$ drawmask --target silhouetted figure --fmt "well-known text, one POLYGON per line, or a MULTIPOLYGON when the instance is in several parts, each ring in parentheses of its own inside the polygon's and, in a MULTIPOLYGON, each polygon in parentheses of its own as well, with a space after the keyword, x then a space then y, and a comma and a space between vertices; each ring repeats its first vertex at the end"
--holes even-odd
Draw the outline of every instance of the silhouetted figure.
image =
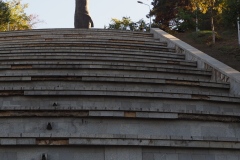
POLYGON ((76 0, 75 18, 75 23, 74 21, 75 28, 87 28, 94 27, 93 21, 92 20, 89 14, 88 7, 88 1, 90 0, 76 0))

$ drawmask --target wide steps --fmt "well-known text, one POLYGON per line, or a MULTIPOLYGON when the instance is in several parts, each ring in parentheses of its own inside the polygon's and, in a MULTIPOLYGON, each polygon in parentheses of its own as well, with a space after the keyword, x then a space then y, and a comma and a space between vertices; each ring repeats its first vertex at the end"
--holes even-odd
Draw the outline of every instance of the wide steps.
POLYGON ((67 95, 70 91, 73 95, 77 95, 81 92, 85 92, 81 86, 93 86, 84 95, 91 91, 108 96, 112 94, 114 96, 124 96, 122 92, 121 87, 130 89, 128 91, 137 96, 135 93, 140 92, 147 95, 148 93, 157 95, 158 93, 165 94, 169 92, 177 94, 189 94, 194 92, 196 94, 220 96, 228 93, 230 87, 228 83, 211 82, 212 71, 196 69, 196 62, 185 60, 185 55, 175 53, 175 50, 167 47, 166 43, 161 43, 154 39, 152 35, 147 33, 121 31, 117 32, 109 30, 86 30, 86 32, 74 32, 67 30, 49 32, 49 30, 37 30, 39 31, 22 32, 18 32, 4 36, 0 39, 0 45, 4 46, 0 50, 1 53, 0 57, 2 62, 0 68, 0 74, 2 74, 2 82, 5 86, 3 90, 3 96, 6 90, 15 90, 18 85, 22 87, 20 95, 29 93, 30 94, 43 95, 42 91, 46 90, 50 96, 54 93, 50 91, 56 89, 62 82, 66 81, 65 88, 62 85, 63 93, 67 95), (31 89, 38 90, 35 86, 41 86, 39 92, 32 92, 31 89), (8 79, 16 82, 16 84, 6 83, 8 79), (109 87, 99 88, 98 84, 109 87), (38 83, 42 79, 44 86, 38 83), (53 81, 60 82, 54 86, 53 81), (24 81, 31 82, 28 86, 24 81), (94 73, 101 73, 102 77, 94 73), (105 89, 108 93, 102 93, 105 89), (209 87, 213 90, 208 91, 209 87), (27 78, 19 78, 22 76, 27 78), (75 84, 76 80, 79 84, 75 84), (66 87, 69 85, 74 87, 66 87))
POLYGON ((239 104, 240 102, 240 98, 233 95, 221 93, 220 94, 210 93, 199 93, 199 91, 194 92, 194 91, 190 92, 180 91, 169 91, 171 90, 166 91, 162 91, 156 92, 158 91, 139 90, 135 90, 127 89, 123 90, 111 89, 107 90, 106 88, 89 90, 85 88, 72 90, 66 90, 54 88, 55 87, 49 88, 44 88, 39 87, 33 88, 22 88, 20 87, 16 88, 11 87, 7 88, 3 88, 0 92, 0 96, 4 97, 5 96, 34 96, 34 97, 38 96, 57 97, 63 97, 80 96, 107 97, 124 97, 141 98, 145 99, 149 98, 156 99, 180 99, 186 101, 190 100, 191 101, 204 101, 215 102, 234 103, 239 104))
POLYGON ((79 41, 84 42, 94 42, 117 43, 122 44, 129 43, 133 44, 150 45, 154 45, 165 46, 168 44, 166 43, 157 41, 157 40, 137 38, 130 38, 132 37, 124 38, 124 37, 122 38, 118 37, 114 38, 110 36, 109 37, 105 36, 99 37, 100 36, 92 37, 94 36, 86 37, 80 37, 82 36, 76 37, 65 36, 61 37, 50 37, 47 35, 46 37, 42 36, 37 38, 33 38, 33 39, 26 37, 15 37, 7 38, 9 37, 1 38, 0 39, 0 45, 9 44, 16 44, 20 42, 18 41, 25 42, 66 42, 75 42, 79 41))
POLYGON ((13 76, 9 76, 7 77, 2 77, 0 80, 1 85, 0 90, 18 90, 20 85, 22 90, 32 90, 30 89, 37 90, 39 87, 42 91, 43 89, 50 90, 54 89, 61 90, 80 90, 84 89, 89 90, 99 90, 97 89, 105 90, 109 90, 113 89, 117 91, 122 91, 122 88, 126 88, 131 91, 136 92, 136 91, 143 92, 164 92, 169 91, 177 93, 181 92, 182 93, 190 93, 197 92, 203 94, 210 95, 208 94, 213 94, 219 95, 219 93, 223 94, 227 94, 229 91, 229 84, 208 82, 198 82, 183 80, 156 79, 151 79, 147 78, 143 79, 137 78, 112 77, 108 76, 104 77, 85 76, 79 77, 81 76, 75 76, 69 77, 65 76, 40 76, 24 77, 26 78, 13 76))
POLYGON ((67 57, 77 56, 81 57, 82 56, 89 57, 93 56, 112 57, 131 57, 148 59, 172 58, 173 60, 177 59, 181 59, 184 60, 186 56, 179 54, 163 52, 156 54, 158 53, 145 53, 140 51, 138 52, 119 52, 106 50, 102 51, 94 50, 82 50, 84 49, 77 51, 59 51, 61 52, 53 51, 48 53, 44 52, 42 53, 34 52, 34 50, 33 50, 29 53, 13 53, 11 52, 7 54, 6 53, 2 53, 0 54, 1 60, 3 60, 18 57, 26 57, 27 60, 27 56, 28 57, 47 56, 69 56, 67 57))
POLYGON ((60 74, 76 75, 84 73, 85 74, 92 74, 100 72, 104 74, 120 74, 127 75, 125 74, 139 75, 148 76, 152 75, 156 76, 161 75, 166 78, 174 76, 174 75, 179 78, 183 78, 190 75, 194 78, 197 79, 210 79, 211 77, 211 73, 210 71, 198 70, 192 70, 173 68, 156 68, 136 67, 114 66, 108 65, 102 66, 104 65, 98 65, 100 66, 94 65, 82 65, 81 68, 74 69, 72 68, 63 69, 43 68, 29 69, 27 65, 24 70, 18 69, 4 70, 0 70, 0 74, 3 75, 16 75, 21 74, 37 76, 38 75, 62 75, 60 74))
POLYGON ((19 31, 4 33, 0 33, 0 121, 1 128, 0 133, 0 143, 4 151, 0 150, 0 158, 2 153, 10 159, 14 160, 31 159, 37 160, 46 158, 52 160, 108 160, 112 159, 125 160, 198 160, 217 159, 211 155, 236 153, 240 145, 240 128, 238 124, 240 120, 240 97, 230 93, 233 83, 215 79, 216 73, 211 69, 200 69, 198 63, 194 60, 186 60, 185 54, 177 52, 175 48, 168 47, 167 43, 161 42, 149 33, 124 31, 89 29, 56 29, 50 30, 44 29, 42 30, 19 31), (16 156, 12 158, 6 151, 16 156), (23 152, 27 154, 27 158, 23 156, 23 152), (193 157, 200 154, 205 156, 193 157), (177 155, 172 159, 172 154, 177 155), (194 156, 189 154, 194 152, 194 156))
MULTIPOLYGON (((37 110, 42 111, 46 110, 57 111, 64 111, 71 110, 75 111, 80 110, 112 111, 124 111, 128 112, 139 111, 139 112, 144 111, 155 113, 188 113, 189 115, 194 114, 209 114, 219 116, 227 115, 229 116, 240 117, 240 109, 238 103, 228 103, 220 101, 204 101, 200 99, 198 100, 186 100, 170 98, 167 99, 157 98, 128 97, 106 96, 107 97, 99 96, 40 96, 21 96, 17 95, 13 97, 9 96, 6 95, 1 97, 0 100, 4 100, 0 108, 4 111, 23 111, 28 112, 37 110)), ((23 91, 19 91, 18 94, 25 93, 23 91)))
POLYGON ((21 68, 26 68, 26 66, 33 68, 30 66, 35 65, 83 65, 88 64, 86 65, 97 64, 110 64, 129 65, 134 66, 153 67, 162 67, 166 66, 170 67, 174 67, 178 66, 184 68, 192 68, 196 67, 196 63, 194 62, 177 61, 165 60, 144 60, 146 61, 142 60, 131 58, 133 59, 115 58, 107 58, 109 59, 98 58, 98 60, 95 56, 94 58, 70 59, 66 59, 64 62, 63 59, 49 60, 47 59, 43 60, 39 59, 25 61, 20 59, 21 60, 6 60, 1 62, 0 69, 21 68))
POLYGON ((35 62, 32 61, 44 61, 48 62, 53 61, 57 61, 61 63, 65 62, 75 64, 79 61, 106 61, 130 63, 139 63, 144 66, 144 64, 154 64, 154 66, 162 64, 163 65, 172 66, 195 67, 197 62, 191 61, 186 61, 184 55, 180 54, 165 52, 155 53, 157 52, 130 51, 120 51, 110 50, 86 49, 82 48, 78 49, 68 49, 70 48, 59 50, 52 49, 50 50, 41 50, 37 49, 21 50, 20 49, 16 50, 5 51, 1 51, 0 58, 1 64, 15 64, 20 63, 24 64, 24 60, 25 61, 30 64, 35 62))
POLYGON ((104 36, 119 37, 123 37, 127 36, 132 37, 138 37, 144 39, 149 38, 153 38, 153 35, 149 33, 145 32, 139 32, 123 31, 109 30, 105 30, 99 29, 101 30, 95 29, 88 30, 84 29, 78 29, 74 30, 70 29, 60 29, 56 30, 52 29, 41 29, 39 30, 30 30, 26 32, 27 31, 16 31, 9 33, 1 32, 0 34, 2 38, 9 37, 34 37, 49 36, 60 37, 64 36, 73 37, 81 35, 84 36, 96 36, 96 35, 100 36, 104 36))
POLYGON ((122 83, 126 84, 128 83, 153 84, 163 84, 167 85, 186 86, 195 86, 200 87, 198 86, 204 87, 224 89, 229 89, 230 87, 229 83, 217 82, 219 83, 206 80, 198 80, 186 77, 181 79, 172 77, 168 79, 164 78, 151 76, 152 77, 139 76, 141 75, 135 76, 133 75, 129 76, 117 74, 116 75, 92 74, 82 74, 71 76, 67 74, 63 74, 59 75, 42 75, 33 76, 15 75, 9 76, 11 75, 4 75, 0 77, 0 81, 3 82, 10 82, 17 81, 15 82, 33 81, 31 82, 38 81, 42 82, 45 81, 55 81, 57 84, 57 81, 62 81, 67 82, 65 81, 82 82, 80 81, 87 82, 105 82, 118 83, 122 83))
POLYGON ((86 64, 47 64, 43 65, 39 64, 32 64, 32 65, 28 63, 27 65, 14 65, 14 64, 0 67, 0 70, 10 69, 14 70, 35 69, 60 69, 85 69, 89 68, 90 69, 107 69, 111 70, 112 69, 122 70, 126 70, 145 71, 146 70, 154 72, 155 71, 160 72, 165 70, 165 69, 170 71, 168 72, 178 72, 194 74, 200 74, 207 75, 211 76, 211 71, 209 70, 204 70, 193 68, 178 67, 170 66, 158 66, 160 67, 154 66, 150 66, 152 67, 138 65, 130 64, 115 63, 111 62, 113 63, 100 63, 90 64, 92 63, 86 64))
MULTIPOLYGON (((41 46, 47 47, 48 46, 55 46, 62 47, 60 46, 70 47, 68 46, 75 47, 87 47, 85 46, 92 47, 103 47, 103 48, 107 46, 109 48, 117 48, 115 47, 122 48, 120 47, 133 49, 150 50, 160 50, 158 49, 169 51, 174 51, 174 49, 171 49, 166 47, 166 43, 162 43, 158 42, 155 40, 147 40, 149 41, 143 40, 143 37, 139 38, 134 36, 139 34, 131 34, 131 32, 120 32, 120 34, 117 33, 118 35, 116 39, 113 38, 116 33, 114 32, 108 31, 110 32, 96 32, 97 36, 92 38, 90 33, 84 32, 79 35, 75 35, 70 36, 69 34, 65 36, 65 33, 61 33, 55 34, 54 35, 45 33, 45 36, 42 32, 41 38, 36 35, 32 38, 26 35, 20 33, 19 35, 14 35, 17 37, 7 37, 10 36, 4 37, 4 34, 0 43, 1 48, 4 49, 8 48, 9 49, 13 47, 17 48, 18 47, 35 47, 36 45, 41 46), (82 34, 86 34, 86 35, 91 36, 90 37, 81 37, 82 34), (9 39, 11 41, 3 41, 9 39), (16 38, 16 42, 12 39, 16 38), (102 34, 104 34, 104 37, 101 37, 102 34), (107 38, 106 33, 109 34, 107 38), (81 39, 76 39, 76 37, 80 38, 81 39), (60 36, 57 35, 59 34, 60 36), (126 37, 124 36, 127 35, 126 37)), ((143 35, 148 35, 151 39, 152 35, 150 34, 140 34, 143 35)))
MULTIPOLYGON (((157 54, 165 54, 167 53, 172 54, 176 54, 174 50, 174 52, 163 51, 145 50, 141 50, 137 49, 137 50, 125 48, 118 48, 120 49, 114 48, 110 48, 92 47, 23 47, 17 48, 17 47, 13 49, 5 48, 0 48, 0 53, 6 54, 11 53, 35 53, 33 52, 40 53, 54 53, 52 52, 60 53, 64 53, 68 52, 71 53, 75 53, 79 51, 80 53, 83 52, 87 53, 88 52, 102 53, 105 52, 120 53, 118 52, 127 53, 134 53, 157 54)), ((182 54, 177 54, 180 55, 182 54)))
POLYGON ((91 47, 110 48, 121 48, 121 47, 129 49, 137 50, 141 50, 160 51, 167 51, 172 52, 175 50, 172 48, 164 47, 160 46, 144 45, 138 44, 140 45, 135 44, 131 44, 127 43, 123 44, 115 43, 109 43, 99 42, 101 43, 95 42, 74 42, 76 43, 66 42, 44 42, 40 43, 36 42, 25 42, 27 43, 15 44, 17 43, 9 44, 3 44, 3 46, 1 46, 1 50, 5 49, 4 50, 13 48, 36 47, 91 47))

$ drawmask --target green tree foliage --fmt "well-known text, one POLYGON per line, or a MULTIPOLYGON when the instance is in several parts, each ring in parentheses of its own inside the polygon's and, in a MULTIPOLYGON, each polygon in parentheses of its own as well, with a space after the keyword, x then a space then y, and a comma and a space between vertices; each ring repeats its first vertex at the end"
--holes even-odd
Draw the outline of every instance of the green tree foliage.
POLYGON ((179 8, 178 11, 178 12, 175 19, 171 20, 175 23, 172 24, 172 29, 176 29, 178 31, 183 31, 193 29, 196 25, 195 16, 191 11, 184 9, 179 8))
POLYGON ((130 17, 122 17, 122 19, 121 20, 116 18, 112 18, 112 19, 108 27, 106 27, 104 28, 111 29, 128 30, 134 31, 138 31, 149 30, 149 24, 145 24, 147 23, 143 20, 142 19, 137 22, 133 22, 130 17))
POLYGON ((179 18, 188 18, 188 14, 187 13, 191 8, 191 4, 189 0, 153 0, 152 4, 153 6, 153 8, 150 14, 155 16, 155 23, 159 23, 162 29, 167 29, 170 27, 174 27, 172 26, 179 22, 179 18), (180 17, 180 15, 183 15, 183 17, 180 17))
POLYGON ((226 17, 230 17, 232 23, 236 22, 236 12, 240 10, 236 2, 239 0, 170 0, 172 1, 166 0, 153 0, 152 5, 153 3, 153 8, 150 14, 155 16, 155 22, 160 24, 162 29, 168 29, 175 28, 183 30, 192 29, 196 27, 197 20, 199 20, 200 26, 204 26, 206 22, 210 21, 209 22, 209 26, 211 26, 212 34, 212 42, 215 43, 215 24, 220 25, 222 20, 224 19, 229 22, 226 17), (235 14, 235 18, 233 18, 234 16, 235 14))
POLYGON ((192 4, 196 6, 193 7, 198 8, 199 8, 200 11, 205 14, 205 13, 209 12, 210 14, 211 23, 212 35, 212 40, 213 44, 215 44, 216 34, 215 36, 215 31, 214 18, 217 14, 221 14, 223 11, 224 6, 225 2, 225 0, 203 0, 205 1, 201 0, 192 0, 192 4))
POLYGON ((226 0, 225 7, 223 8, 222 17, 222 22, 223 26, 228 28, 231 27, 236 28, 237 26, 237 22, 236 24, 237 18, 239 15, 240 17, 239 13, 240 15, 240 0, 226 0))
POLYGON ((0 31, 15 30, 20 30, 31 29, 35 26, 34 25, 40 22, 37 16, 35 15, 28 15, 25 13, 25 9, 28 8, 28 4, 25 4, 21 3, 21 0, 12 0, 5 3, 5 4, 9 10, 9 14, 7 20, 1 22, 0 29, 0 31))
POLYGON ((8 22, 10 17, 10 10, 7 4, 8 3, 6 3, 2 1, 0 1, 0 25, 4 24, 8 22))

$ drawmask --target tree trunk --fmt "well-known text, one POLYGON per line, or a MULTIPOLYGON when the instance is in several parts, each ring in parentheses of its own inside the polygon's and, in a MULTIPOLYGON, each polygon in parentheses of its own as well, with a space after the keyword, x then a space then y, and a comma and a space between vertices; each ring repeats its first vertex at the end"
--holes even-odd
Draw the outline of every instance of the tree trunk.
POLYGON ((212 40, 213 44, 215 44, 215 36, 216 38, 215 33, 214 23, 213 12, 214 2, 212 2, 211 11, 211 22, 212 34, 212 38, 213 42, 212 40))
POLYGON ((90 0, 76 0, 75 18, 75 23, 74 21, 75 28, 87 28, 94 27, 93 22, 89 14, 88 5, 88 1, 90 0))

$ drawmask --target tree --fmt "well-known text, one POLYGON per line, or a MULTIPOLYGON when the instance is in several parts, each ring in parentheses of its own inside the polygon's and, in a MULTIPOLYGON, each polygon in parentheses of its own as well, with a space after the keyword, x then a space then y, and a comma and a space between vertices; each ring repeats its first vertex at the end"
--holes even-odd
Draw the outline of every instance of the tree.
POLYGON ((171 24, 176 25, 175 21, 176 22, 179 22, 179 13, 182 12, 180 13, 186 12, 186 13, 191 9, 191 5, 190 0, 153 0, 153 3, 152 1, 153 8, 151 12, 150 11, 150 15, 154 15, 156 17, 154 21, 159 24, 160 24, 161 28, 165 30, 166 29, 172 28, 171 24))
POLYGON ((192 3, 195 8, 199 7, 201 12, 205 14, 206 13, 209 11, 210 13, 211 24, 212 34, 212 41, 214 45, 215 43, 216 36, 215 31, 214 20, 214 16, 216 16, 216 14, 221 13, 222 13, 225 2, 225 0, 203 0, 205 1, 201 0, 192 0, 192 3))
MULTIPOLYGON (((151 12, 152 15, 155 15, 156 19, 155 20, 156 23, 160 23, 162 29, 171 28, 169 29, 175 28, 179 29, 180 28, 187 28, 185 29, 191 28, 195 25, 193 25, 194 15, 196 18, 198 11, 202 14, 206 14, 209 15, 211 24, 212 35, 212 39, 213 45, 215 42, 215 22, 214 24, 215 19, 214 18, 222 13, 224 9, 226 2, 235 1, 237 0, 170 0, 172 1, 166 0, 153 0, 153 9, 151 12)), ((197 22, 197 17, 196 20, 197 22)))
POLYGON ((133 23, 131 19, 129 18, 131 17, 122 17, 122 19, 120 20, 116 18, 112 18, 111 23, 109 25, 108 29, 118 29, 125 30, 130 29, 130 24, 132 27, 132 23, 133 23))
POLYGON ((178 15, 177 13, 176 18, 172 20, 172 24, 171 29, 181 32, 182 31, 194 29, 196 26, 196 15, 194 15, 192 11, 181 8, 178 9, 178 15))
POLYGON ((240 13, 240 0, 226 0, 225 7, 223 8, 222 19, 223 26, 228 27, 226 28, 233 27, 237 27, 237 23, 236 22, 238 17, 240 13))
POLYGON ((130 17, 122 17, 122 19, 121 20, 116 18, 112 18, 112 19, 108 27, 106 27, 104 28, 111 29, 127 30, 136 31, 142 31, 146 30, 145 31, 149 30, 149 25, 147 25, 145 21, 142 19, 136 22, 133 22, 130 17))
POLYGON ((28 8, 28 4, 23 4, 22 5, 21 0, 14 0, 6 2, 6 4, 9 9, 9 15, 6 22, 5 20, 4 23, 1 23, 0 30, 0 31, 15 30, 20 30, 31 29, 35 26, 34 25, 41 22, 36 15, 28 15, 25 13, 25 9, 28 8))
POLYGON ((2 1, 0 1, 0 26, 1 26, 9 21, 10 15, 10 10, 7 4, 8 3, 6 3, 2 1))

